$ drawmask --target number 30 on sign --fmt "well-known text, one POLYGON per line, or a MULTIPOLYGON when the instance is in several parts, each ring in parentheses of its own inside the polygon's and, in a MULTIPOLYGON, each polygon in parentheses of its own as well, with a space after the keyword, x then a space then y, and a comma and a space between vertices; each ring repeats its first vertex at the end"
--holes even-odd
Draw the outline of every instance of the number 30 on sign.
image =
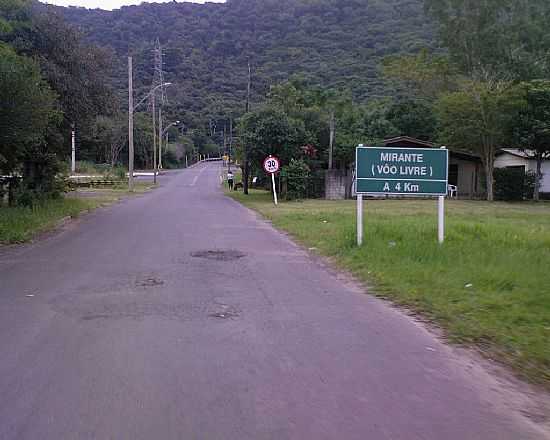
POLYGON ((266 173, 271 174, 273 174, 277 173, 280 169, 280 162, 278 158, 274 156, 269 156, 264 160, 263 167, 266 173))

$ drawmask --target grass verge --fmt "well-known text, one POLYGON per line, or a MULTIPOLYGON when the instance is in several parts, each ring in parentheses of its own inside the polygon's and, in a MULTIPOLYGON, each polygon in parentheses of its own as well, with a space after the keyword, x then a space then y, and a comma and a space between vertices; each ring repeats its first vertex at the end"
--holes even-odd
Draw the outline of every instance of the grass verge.
POLYGON ((91 210, 111 200, 107 198, 92 198, 86 199, 70 198, 55 200, 48 200, 32 208, 24 207, 0 207, 0 244, 8 244, 21 243, 30 240, 37 234, 48 230, 56 226, 62 218, 71 217, 76 217, 84 211, 91 210))
POLYGON ((457 201, 447 201, 447 237, 443 247, 437 244, 436 200, 367 200, 365 206, 365 245, 359 250, 355 245, 355 203, 351 201, 311 201, 281 203, 277 208, 273 205, 270 193, 253 190, 249 196, 233 192, 229 194, 234 199, 259 212, 279 228, 288 232, 300 243, 332 258, 337 265, 373 287, 373 293, 419 312, 443 328, 452 342, 477 346, 488 356, 511 366, 523 377, 550 387, 550 204, 516 204, 457 201))
POLYGON ((127 184, 121 184, 106 188, 90 188, 80 189, 69 193, 67 197, 56 200, 48 200, 32 208, 0 206, 0 245, 22 243, 30 240, 39 233, 47 231, 53 228, 63 219, 67 217, 77 217, 80 213, 92 210, 100 206, 118 201, 121 197, 142 194, 156 188, 152 182, 134 182, 134 193, 129 193, 127 184))

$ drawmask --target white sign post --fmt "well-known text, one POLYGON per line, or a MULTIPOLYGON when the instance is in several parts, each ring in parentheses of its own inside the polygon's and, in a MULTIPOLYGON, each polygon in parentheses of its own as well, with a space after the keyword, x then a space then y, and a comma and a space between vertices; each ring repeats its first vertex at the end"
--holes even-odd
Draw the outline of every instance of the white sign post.
POLYGON ((280 169, 280 162, 278 158, 270 155, 264 160, 263 167, 266 173, 271 174, 272 185, 274 198, 274 204, 278 206, 278 201, 276 189, 275 179, 275 175, 280 169))
POLYGON ((357 244, 360 248, 361 247, 363 243, 363 194, 357 194, 357 244))

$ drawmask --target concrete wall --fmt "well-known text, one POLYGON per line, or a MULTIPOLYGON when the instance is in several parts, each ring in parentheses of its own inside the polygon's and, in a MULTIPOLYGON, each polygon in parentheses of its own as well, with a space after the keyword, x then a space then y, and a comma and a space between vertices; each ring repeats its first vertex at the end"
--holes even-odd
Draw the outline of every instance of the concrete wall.
MULTIPOLYGON (((534 160, 520 157, 510 154, 504 153, 497 156, 495 160, 495 168, 502 168, 518 166, 525 166, 525 170, 528 171, 536 172, 536 161, 534 160)), ((542 171, 543 175, 541 185, 541 192, 550 193, 550 160, 545 160, 542 165, 542 171)))
POLYGON ((326 174, 325 183, 325 198, 329 200, 340 200, 346 198, 346 186, 348 181, 348 177, 346 173, 340 170, 327 170, 326 174))

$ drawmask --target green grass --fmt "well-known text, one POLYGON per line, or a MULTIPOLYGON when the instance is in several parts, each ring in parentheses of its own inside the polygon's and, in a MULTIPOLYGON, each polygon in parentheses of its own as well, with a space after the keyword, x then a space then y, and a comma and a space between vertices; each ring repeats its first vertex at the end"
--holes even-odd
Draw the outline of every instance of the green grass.
POLYGON ((77 217, 81 212, 89 211, 106 204, 114 202, 124 196, 138 195, 154 189, 155 185, 151 182, 134 182, 134 193, 129 193, 127 183, 105 188, 83 188, 71 193, 68 197, 57 200, 48 200, 33 208, 0 206, 0 245, 22 243, 30 240, 39 233, 50 230, 56 226, 58 222, 66 217, 77 217))
POLYGON ((509 365, 526 378, 550 386, 550 204, 513 204, 466 201, 447 201, 447 235, 445 245, 437 244, 436 200, 367 200, 365 204, 365 244, 361 249, 356 247, 355 201, 311 201, 282 203, 275 209, 269 193, 254 190, 248 198, 241 193, 231 193, 231 197, 260 212, 277 227, 289 232, 297 241, 333 259, 338 266, 347 270, 372 287, 373 293, 415 310, 444 328, 451 342, 478 346, 484 353, 509 365))
POLYGON ((11 244, 24 242, 30 240, 37 234, 51 229, 57 225, 59 221, 68 216, 75 217, 84 211, 93 209, 111 200, 104 198, 91 198, 87 199, 69 198, 64 199, 46 201, 33 208, 23 207, 0 207, 0 244, 11 244))

